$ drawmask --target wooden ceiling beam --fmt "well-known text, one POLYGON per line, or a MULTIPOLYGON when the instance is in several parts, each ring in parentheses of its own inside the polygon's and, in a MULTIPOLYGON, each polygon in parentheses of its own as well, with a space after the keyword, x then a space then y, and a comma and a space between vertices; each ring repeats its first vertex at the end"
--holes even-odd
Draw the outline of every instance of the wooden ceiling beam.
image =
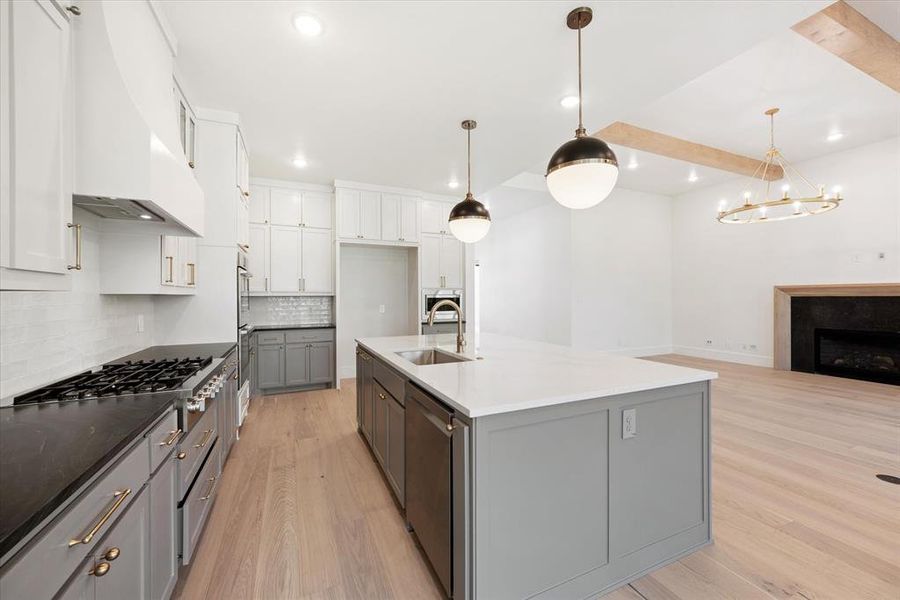
POLYGON ((615 122, 594 135, 607 142, 695 164, 714 168, 750 177, 755 177, 770 181, 781 180, 784 176, 782 168, 773 164, 763 176, 763 161, 645 129, 621 122, 615 122))
POLYGON ((813 42, 896 91, 900 93, 900 43, 844 1, 840 0, 793 26, 792 30, 813 42))

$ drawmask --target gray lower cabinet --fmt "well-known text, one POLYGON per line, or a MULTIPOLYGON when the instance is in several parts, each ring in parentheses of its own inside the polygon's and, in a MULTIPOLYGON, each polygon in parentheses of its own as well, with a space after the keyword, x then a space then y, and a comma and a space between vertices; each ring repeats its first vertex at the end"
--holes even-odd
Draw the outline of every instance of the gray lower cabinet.
POLYGON ((151 600, 165 600, 169 598, 177 581, 178 572, 177 549, 177 504, 178 482, 175 460, 170 457, 151 478, 149 487, 150 517, 150 596, 151 600))
POLYGON ((260 390, 276 389, 284 387, 284 358, 285 349, 283 344, 275 344, 273 345, 259 345, 257 353, 257 376, 258 386, 260 390))
POLYGON ((401 398, 396 398, 391 390, 404 389, 405 381, 401 376, 386 365, 358 347, 357 354, 357 416, 359 428, 366 438, 401 506, 405 506, 405 408, 401 398))
POLYGON ((150 561, 150 518, 149 495, 145 488, 98 547, 94 572, 98 574, 103 565, 107 565, 107 573, 101 577, 95 577, 95 600, 140 600, 149 598, 148 586, 150 561))
POLYGON ((92 555, 79 566, 73 579, 60 591, 59 595, 55 597, 55 600, 94 600, 96 592, 95 584, 97 577, 93 576, 95 563, 94 557, 92 555))
POLYGON ((309 383, 309 344, 299 343, 301 344, 286 344, 284 354, 285 370, 285 378, 282 387, 289 387, 303 385, 309 383))
POLYGON ((295 390, 314 385, 331 384, 335 381, 335 354, 334 331, 330 329, 314 329, 306 330, 265 331, 260 333, 257 339, 256 354, 256 378, 259 389, 264 391, 275 390, 295 390))

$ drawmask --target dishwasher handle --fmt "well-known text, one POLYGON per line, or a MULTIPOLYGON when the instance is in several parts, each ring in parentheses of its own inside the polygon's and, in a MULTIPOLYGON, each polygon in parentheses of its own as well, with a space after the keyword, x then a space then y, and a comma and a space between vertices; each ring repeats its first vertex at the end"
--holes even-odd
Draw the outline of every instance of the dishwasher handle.
POLYGON ((449 411, 427 397, 421 394, 415 394, 410 396, 419 406, 424 417, 447 437, 452 437, 454 429, 454 413, 449 411))

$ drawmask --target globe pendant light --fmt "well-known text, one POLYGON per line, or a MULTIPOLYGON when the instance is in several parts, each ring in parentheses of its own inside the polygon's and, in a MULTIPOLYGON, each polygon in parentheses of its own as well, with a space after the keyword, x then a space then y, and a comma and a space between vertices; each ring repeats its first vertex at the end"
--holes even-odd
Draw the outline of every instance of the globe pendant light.
POLYGON ((579 122, 575 138, 563 144, 552 156, 547 167, 546 179, 549 191, 556 201, 567 208, 576 209, 590 208, 605 199, 610 193, 615 185, 618 175, 618 162, 614 153, 606 143, 598 138, 587 135, 583 124, 582 97, 581 32, 592 20, 592 10, 586 6, 572 10, 567 17, 568 28, 577 30, 578 48, 578 101, 579 122))
POLYGON ((465 243, 473 243, 479 241, 487 234, 491 224, 490 215, 486 207, 474 198, 471 192, 471 130, 475 128, 477 124, 474 120, 466 120, 461 123, 461 127, 467 131, 467 192, 464 200, 454 206, 449 215, 449 224, 450 230, 456 238, 465 243))

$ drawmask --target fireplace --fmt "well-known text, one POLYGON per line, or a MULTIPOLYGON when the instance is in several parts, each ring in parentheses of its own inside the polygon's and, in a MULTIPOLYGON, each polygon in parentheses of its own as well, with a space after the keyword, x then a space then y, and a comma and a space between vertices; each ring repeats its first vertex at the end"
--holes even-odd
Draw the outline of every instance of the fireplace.
POLYGON ((814 364, 815 372, 830 375, 860 379, 896 385, 900 385, 900 332, 818 328, 814 329, 814 364))

